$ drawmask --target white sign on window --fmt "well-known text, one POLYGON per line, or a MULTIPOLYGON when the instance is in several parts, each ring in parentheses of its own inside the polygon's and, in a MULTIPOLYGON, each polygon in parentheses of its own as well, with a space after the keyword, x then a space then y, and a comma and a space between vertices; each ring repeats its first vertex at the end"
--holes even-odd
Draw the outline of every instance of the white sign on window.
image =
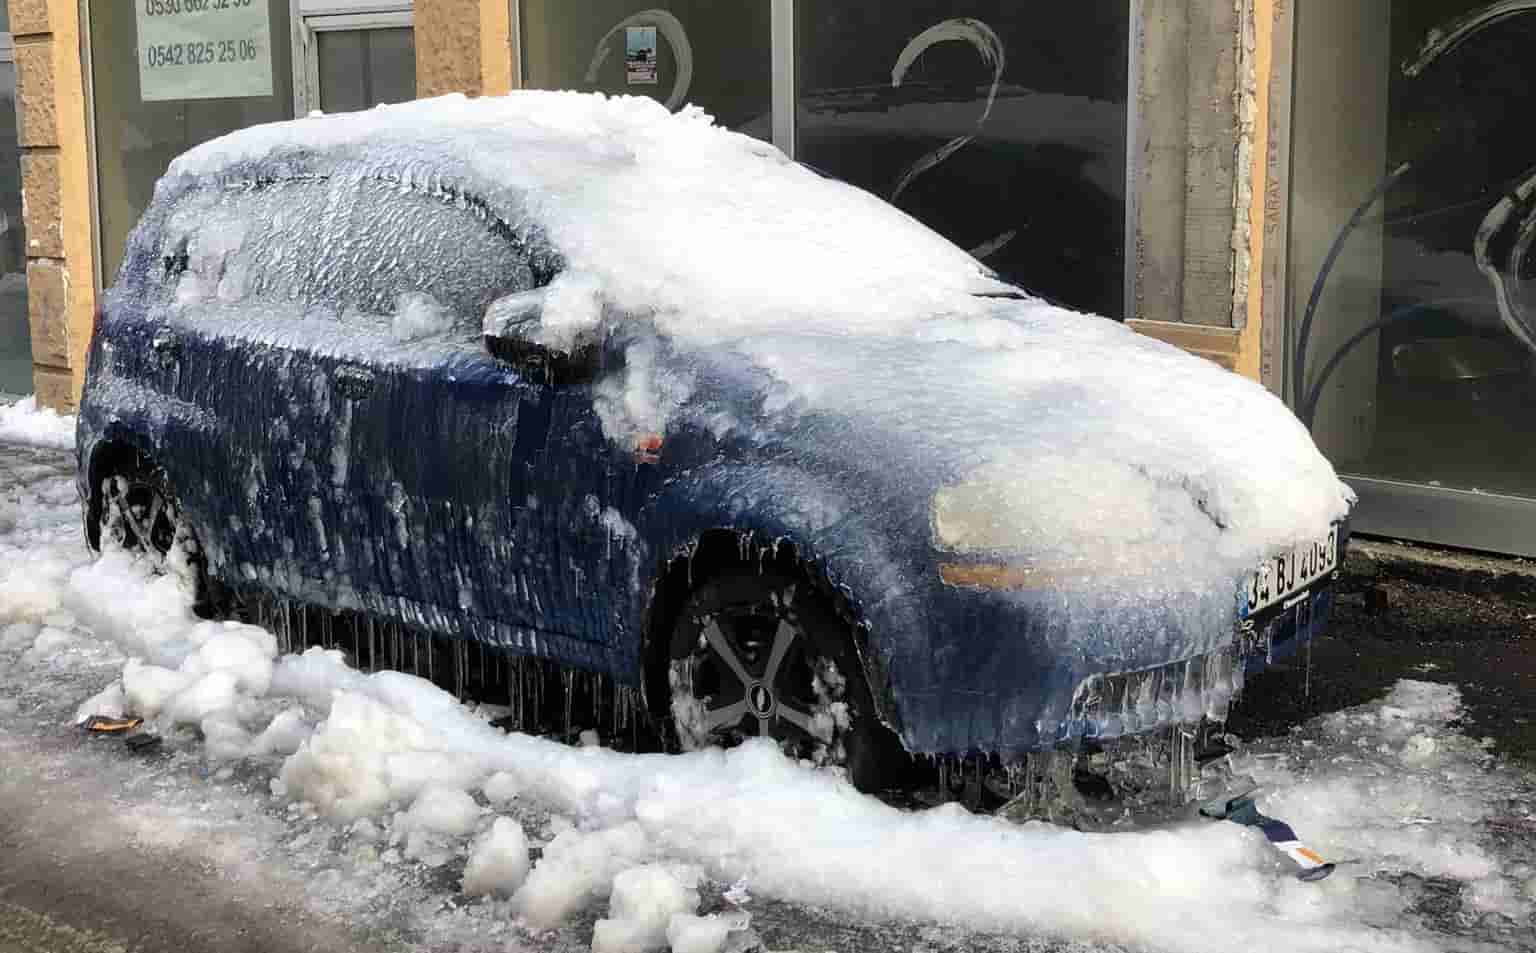
POLYGON ((147 101, 270 96, 273 90, 269 0, 135 0, 141 99, 147 101))

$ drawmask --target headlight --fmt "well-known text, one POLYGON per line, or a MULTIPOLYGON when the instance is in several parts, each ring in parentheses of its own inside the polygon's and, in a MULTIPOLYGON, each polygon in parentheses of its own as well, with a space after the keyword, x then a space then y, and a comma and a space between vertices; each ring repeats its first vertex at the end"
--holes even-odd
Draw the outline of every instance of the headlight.
POLYGON ((941 488, 934 496, 931 508, 931 520, 935 540, 939 548, 956 552, 998 552, 1018 549, 1019 544, 1017 522, 1009 518, 1010 508, 1006 484, 985 480, 968 482, 941 488))
POLYGON ((1070 455, 1025 461, 1011 460, 977 468, 964 481, 937 489, 930 504, 931 541, 938 552, 954 555, 939 566, 940 577, 949 585, 996 590, 1076 589, 1096 585, 1166 588, 1210 575, 1198 565, 1220 545, 1220 528, 1198 510, 1188 491, 1179 485, 1153 480, 1134 468, 1107 459, 1088 472, 1070 455))
POLYGON ((938 565, 940 578, 947 585, 963 588, 994 590, 1055 590, 1070 589, 1094 584, 1101 574, 1089 566, 1061 566, 1047 567, 1023 564, 946 562, 938 565))
POLYGON ((1032 522, 1021 518, 1018 486, 1012 482, 1000 480, 976 480, 940 489, 932 499, 931 520, 935 547, 958 555, 1003 556, 1004 560, 956 560, 939 564, 940 579, 950 586, 992 590, 1031 590, 1071 588, 1090 583, 1102 567, 1083 557, 1053 558, 1049 567, 1022 557, 1029 534, 1020 532, 1032 522), (1018 553, 1017 562, 1006 558, 1018 553))

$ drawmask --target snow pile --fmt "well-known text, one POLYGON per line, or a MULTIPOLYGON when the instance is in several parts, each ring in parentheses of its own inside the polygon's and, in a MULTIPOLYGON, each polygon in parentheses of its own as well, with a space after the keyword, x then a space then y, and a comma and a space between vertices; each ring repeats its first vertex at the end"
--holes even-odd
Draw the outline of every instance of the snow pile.
POLYGON ((480 808, 471 796, 461 789, 435 784, 424 788, 414 801, 409 812, 396 813, 393 824, 394 842, 406 841, 404 855, 432 867, 442 866, 456 855, 457 839, 474 833, 480 818, 480 808))
MULTIPOLYGON (((1206 822, 1138 834, 1088 835, 1036 824, 1016 827, 951 806, 920 812, 899 811, 858 794, 835 778, 788 761, 767 742, 678 756, 630 755, 503 733, 423 680, 391 672, 368 676, 347 669, 332 652, 279 660, 268 684, 302 689, 304 712, 322 723, 282 764, 278 789, 339 821, 364 823, 428 865, 467 855, 465 891, 506 896, 529 925, 555 925, 608 896, 611 904, 599 940, 608 949, 659 948, 669 933, 707 950, 728 925, 678 918, 696 910, 696 882, 678 871, 693 864, 719 883, 750 882, 753 892, 867 916, 959 922, 984 930, 1038 931, 1179 950, 1409 950, 1427 948, 1398 930, 1412 898, 1372 870, 1464 878, 1479 908, 1517 917, 1530 901, 1521 882, 1476 844, 1476 825, 1489 816, 1500 795, 1486 780, 1483 751, 1454 733, 1455 690, 1403 682, 1386 701, 1325 719, 1315 730, 1345 743, 1342 763, 1303 763, 1295 753, 1251 750, 1235 765, 1269 785, 1259 807, 1292 822, 1327 857, 1368 859, 1370 868, 1346 868, 1322 885, 1298 885, 1284 862, 1249 830, 1206 822), (528 871, 527 842, 516 822, 488 815, 472 794, 486 790, 571 817, 576 825, 558 831, 528 871)), ((188 647, 181 666, 156 673, 171 689, 157 694, 141 684, 152 665, 130 661, 124 672, 128 694, 171 707, 188 704, 189 688, 223 672, 215 697, 237 716, 263 684, 260 654, 235 645, 241 630, 183 619, 178 642, 188 647)), ((294 737, 303 731, 292 700, 269 698, 273 733, 294 737)))
POLYGON ((747 930, 750 918, 744 913, 721 915, 695 916, 688 914, 674 914, 669 921, 665 940, 673 953, 719 953, 732 933, 747 930))
POLYGON ((652 864, 624 870, 613 879, 610 895, 609 917, 595 922, 591 953, 646 953, 668 947, 669 927, 675 915, 689 916, 696 911, 700 898, 696 887, 699 871, 652 864))
MULTIPOLYGON (((604 905, 603 943, 672 943, 676 949, 712 949, 736 918, 695 919, 697 872, 747 904, 748 895, 827 908, 842 916, 932 922, 959 929, 1050 935, 1169 951, 1416 951, 1442 947, 1423 885, 1437 879, 1455 884, 1463 921, 1497 925, 1528 923, 1536 904, 1529 844, 1498 845, 1488 831, 1536 825, 1527 784, 1458 731, 1459 697, 1452 687, 1402 681, 1382 700, 1316 720, 1291 737, 1248 747, 1232 757, 1232 768, 1263 783, 1259 809, 1292 823, 1308 844, 1342 866, 1328 881, 1308 885, 1252 830, 1225 823, 1195 822, 1135 833, 1084 834, 1040 824, 1014 826, 952 806, 903 812, 856 793, 836 778, 787 760, 769 743, 671 756, 626 754, 503 732, 426 681, 398 673, 362 674, 328 650, 275 659, 270 635, 256 627, 199 621, 188 610, 188 592, 117 553, 90 562, 79 546, 78 511, 67 476, 24 500, 15 527, 0 532, 0 565, 64 566, 23 587, 0 575, 0 675, 68 687, 104 707, 147 713, 171 750, 208 759, 217 773, 232 759, 249 758, 251 772, 277 774, 273 788, 306 838, 328 844, 326 822, 347 827, 349 856, 380 869, 465 862, 463 889, 486 896, 475 907, 534 927, 567 922, 604 905), (122 675, 116 685, 59 681, 87 653, 98 671, 110 657, 122 675), (520 811, 541 816, 523 832, 520 811)), ((142 820, 142 837, 196 837, 157 816, 142 820)), ((19 705, 0 705, 7 729, 19 718, 19 705)))
POLYGON ((567 830, 558 834, 545 846, 540 861, 533 869, 525 884, 513 897, 514 909, 534 926, 548 926, 561 922, 594 900, 605 895, 618 874, 649 859, 654 854, 645 832, 639 823, 630 822, 590 832, 567 830))
MULTIPOLYGON (((1491 771, 1493 759, 1480 744, 1460 734, 1455 725, 1461 714, 1459 692, 1452 686, 1403 680, 1379 703, 1319 718, 1302 738, 1303 748, 1321 745, 1336 752, 1323 764, 1310 763, 1293 749, 1277 746, 1252 748, 1233 765, 1273 793, 1263 800, 1265 812, 1285 819, 1328 857, 1369 859, 1381 868, 1466 882, 1474 911, 1496 913, 1520 922, 1536 915, 1536 890, 1508 876, 1503 864, 1480 842, 1484 824, 1509 802, 1499 776, 1491 771)), ((1346 913, 1356 902, 1368 902, 1366 921, 1388 925, 1403 913, 1398 895, 1383 884, 1356 882, 1349 891, 1315 897, 1301 890, 1284 891, 1276 900, 1283 912, 1310 919, 1346 913)))
POLYGON ((63 449, 72 449, 75 445, 76 418, 71 415, 62 415, 51 409, 38 406, 35 396, 29 396, 13 403, 0 403, 0 443, 7 443, 63 449))
POLYGON ((519 889, 526 879, 530 866, 528 841, 521 825, 513 818, 497 817, 490 829, 476 841, 466 866, 462 882, 463 892, 469 896, 496 895, 508 898, 519 889))
POLYGON ((497 772, 486 781, 482 788, 482 792, 488 801, 494 806, 500 807, 508 805, 517 798, 519 792, 516 777, 506 772, 497 772))

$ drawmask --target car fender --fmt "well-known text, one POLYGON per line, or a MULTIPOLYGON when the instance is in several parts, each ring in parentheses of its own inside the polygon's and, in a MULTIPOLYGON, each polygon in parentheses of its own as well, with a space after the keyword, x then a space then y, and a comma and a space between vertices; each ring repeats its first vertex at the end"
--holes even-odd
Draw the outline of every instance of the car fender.
POLYGON ((900 734, 900 707, 889 674, 894 661, 918 647, 903 644, 927 631, 925 601, 916 567, 915 542, 897 538, 843 482, 793 466, 775 463, 728 463, 701 467, 670 480, 646 507, 641 519, 656 558, 641 573, 640 592, 646 594, 638 629, 648 634, 639 658, 651 658, 654 631, 668 624, 669 614, 657 599, 664 576, 678 559, 694 559, 706 534, 724 531, 737 535, 744 555, 768 551, 789 543, 808 574, 833 596, 850 625, 880 719, 900 734))

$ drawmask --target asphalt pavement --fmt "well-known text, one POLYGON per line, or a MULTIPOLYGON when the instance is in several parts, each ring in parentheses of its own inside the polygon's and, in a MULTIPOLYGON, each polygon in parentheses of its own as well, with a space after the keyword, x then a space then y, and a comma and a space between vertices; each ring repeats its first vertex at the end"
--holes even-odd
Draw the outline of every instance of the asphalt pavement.
POLYGON ((1460 685, 1465 710, 1464 731, 1475 738, 1492 738, 1496 753, 1536 767, 1536 565, 1528 561, 1425 548, 1393 541, 1369 540, 1356 544, 1345 564, 1335 611, 1326 635, 1314 641, 1309 663, 1305 653, 1282 669, 1252 678, 1228 725, 1244 738, 1278 735, 1306 719, 1379 698, 1400 678, 1460 685))

